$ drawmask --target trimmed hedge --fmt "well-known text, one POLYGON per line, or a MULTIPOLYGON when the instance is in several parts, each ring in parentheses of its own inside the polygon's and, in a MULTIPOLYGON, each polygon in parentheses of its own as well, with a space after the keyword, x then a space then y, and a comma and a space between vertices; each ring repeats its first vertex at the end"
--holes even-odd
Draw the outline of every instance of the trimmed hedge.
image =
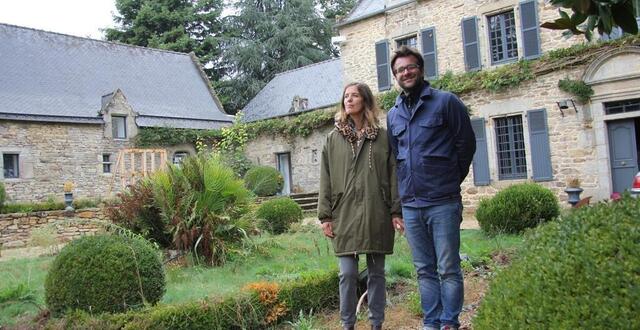
POLYGON ((262 219, 261 227, 266 230, 274 234, 281 234, 287 231, 292 223, 296 222, 301 220, 303 216, 302 209, 294 200, 288 197, 281 197, 263 202, 258 208, 256 212, 256 216, 258 219, 262 219))
POLYGON ((245 184, 247 188, 255 193, 256 195, 261 197, 272 196, 279 192, 283 186, 284 180, 279 171, 272 167, 266 166, 255 166, 247 171, 244 177, 245 184))
POLYGON ((572 211, 568 216, 540 227, 529 234, 517 258, 512 264, 497 275, 481 305, 474 323, 474 329, 640 329, 640 230, 640 200, 627 196, 620 201, 608 204, 600 203, 595 206, 572 211))
POLYGON ((142 239, 111 235, 102 235, 98 236, 85 236, 73 241, 64 248, 53 262, 45 280, 45 301, 53 315, 60 315, 70 310, 79 309, 92 313, 111 312, 119 312, 141 307, 145 304, 154 304, 161 299, 165 291, 165 276, 159 253, 152 245, 142 239))
POLYGON ((93 316, 85 312, 74 312, 63 319, 51 320, 48 325, 50 328, 79 329, 93 328, 98 329, 180 329, 188 330, 197 329, 264 329, 287 320, 293 320, 301 310, 307 314, 311 309, 315 312, 329 308, 338 308, 338 271, 334 269, 321 274, 304 274, 297 280, 285 283, 280 288, 275 300, 266 305, 261 302, 260 291, 245 291, 220 300, 174 305, 161 305, 138 311, 133 311, 121 314, 105 314, 93 316), (287 311, 271 324, 264 323, 273 307, 284 304, 287 311))
POLYGON ((558 200, 552 191, 540 185, 533 183, 522 183, 513 185, 499 192, 493 197, 489 199, 482 199, 476 212, 476 217, 482 230, 489 235, 494 235, 504 233, 520 233, 529 228, 534 228, 540 224, 551 220, 555 218, 559 215, 560 208, 558 200))

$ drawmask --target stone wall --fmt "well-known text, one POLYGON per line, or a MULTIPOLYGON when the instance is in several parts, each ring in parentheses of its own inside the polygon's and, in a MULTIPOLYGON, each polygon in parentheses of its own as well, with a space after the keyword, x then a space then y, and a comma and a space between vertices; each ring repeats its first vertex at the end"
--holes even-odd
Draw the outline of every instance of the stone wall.
POLYGON ((101 228, 94 224, 90 223, 90 220, 99 220, 108 221, 100 208, 71 211, 72 212, 60 210, 26 213, 0 214, 0 245, 3 249, 24 247, 29 245, 31 237, 32 230, 50 225, 56 223, 57 239, 60 243, 69 241, 84 235, 92 235, 99 231, 101 228))
POLYGON ((74 198, 91 198, 106 195, 110 188, 115 188, 119 180, 110 173, 103 173, 102 162, 103 153, 112 154, 112 170, 115 170, 115 159, 119 150, 131 146, 130 141, 121 141, 105 138, 102 125, 95 125, 6 121, 0 121, 0 152, 14 151, 19 153, 20 167, 20 178, 13 179, 5 178, 4 182, 9 202, 43 201, 50 197, 62 199, 64 182, 69 181, 74 182, 74 198))
MULTIPOLYGON (((369 18, 340 27, 339 34, 347 39, 341 46, 346 81, 362 81, 376 89, 377 83, 375 49, 375 43, 384 40, 388 40, 392 51, 396 48, 395 41, 406 37, 418 35, 420 30, 435 26, 438 70, 440 76, 448 71, 459 73, 465 71, 462 39, 461 22, 463 18, 477 16, 480 53, 483 69, 489 69, 496 66, 490 63, 486 16, 503 12, 510 9, 514 9, 518 38, 518 53, 523 55, 518 0, 434 0, 432 1, 417 1, 369 18)), ((573 44, 583 42, 583 37, 564 38, 561 31, 540 28, 541 51, 546 52, 553 49, 567 47, 573 44)), ((556 20, 558 14, 558 10, 546 1, 538 1, 538 17, 540 22, 556 20)))

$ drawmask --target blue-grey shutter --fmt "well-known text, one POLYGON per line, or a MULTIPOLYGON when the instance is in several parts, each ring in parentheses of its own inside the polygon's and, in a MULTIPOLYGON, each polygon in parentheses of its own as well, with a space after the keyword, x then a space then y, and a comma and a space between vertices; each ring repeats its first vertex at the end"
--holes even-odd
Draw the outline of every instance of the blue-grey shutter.
POLYGON ((553 176, 550 152, 549 136, 548 131, 546 109, 528 110, 527 115, 528 120, 531 152, 533 176, 533 181, 545 181, 552 180, 553 176))
POLYGON ((488 157, 487 140, 485 130, 485 122, 484 118, 471 119, 471 125, 475 135, 476 141, 476 151, 473 158, 473 170, 474 184, 477 186, 490 185, 490 173, 488 157))
POLYGON ((421 30, 420 35, 421 35, 422 53, 424 61, 424 76, 426 80, 438 78, 437 62, 436 39, 435 27, 432 27, 421 30))
POLYGON ((391 81, 389 63, 389 56, 388 52, 389 48, 389 44, 387 40, 383 40, 375 44, 376 62, 377 72, 378 86, 378 90, 382 91, 390 89, 391 85, 391 81))
POLYGON ((541 54, 539 31, 539 25, 537 11, 537 0, 531 0, 527 1, 520 2, 520 7, 521 25, 524 56, 525 59, 530 59, 539 57, 541 54))
POLYGON ((464 52, 465 66, 467 71, 475 71, 481 68, 480 52, 479 48, 477 28, 477 17, 473 17, 462 19, 462 28, 463 48, 464 52))

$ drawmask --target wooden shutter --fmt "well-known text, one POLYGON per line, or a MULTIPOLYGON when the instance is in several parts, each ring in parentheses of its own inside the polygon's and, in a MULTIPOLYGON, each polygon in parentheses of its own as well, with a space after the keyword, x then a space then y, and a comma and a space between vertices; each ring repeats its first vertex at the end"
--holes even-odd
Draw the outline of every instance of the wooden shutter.
POLYGON ((378 90, 381 91, 388 90, 391 86, 391 81, 389 63, 389 44, 387 40, 386 40, 375 43, 376 63, 377 70, 378 90))
POLYGON ((537 0, 530 0, 528 1, 524 1, 520 3, 520 11, 522 38, 522 46, 525 60, 539 57, 541 55, 539 31, 539 25, 537 11, 537 0))
POLYGON ((527 113, 531 151, 533 178, 534 181, 548 181, 553 179, 548 129, 546 111, 545 109, 529 110, 527 113))
POLYGON ((422 53, 424 61, 424 78, 428 80, 437 78, 438 75, 437 64, 436 38, 435 27, 432 27, 421 30, 420 35, 421 35, 422 53))
POLYGON ((462 19, 462 31, 463 45, 465 65, 467 71, 475 71, 481 69, 481 63, 477 29, 477 17, 473 17, 462 19))
POLYGON ((490 171, 489 167, 487 143, 485 128, 485 122, 484 118, 475 118, 470 120, 476 139, 476 151, 473 158, 473 170, 474 184, 478 186, 490 185, 490 171))

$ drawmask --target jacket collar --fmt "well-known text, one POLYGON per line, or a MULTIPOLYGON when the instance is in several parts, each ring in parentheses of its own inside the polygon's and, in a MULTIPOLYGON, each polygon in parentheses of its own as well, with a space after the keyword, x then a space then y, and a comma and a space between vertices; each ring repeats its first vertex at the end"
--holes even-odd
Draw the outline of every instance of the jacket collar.
MULTIPOLYGON (((406 101, 408 97, 407 93, 403 90, 396 99, 396 104, 395 104, 398 109, 398 114, 402 117, 408 120, 412 118, 416 111, 410 111, 407 106, 406 101)), ((414 109, 419 109, 424 102, 427 98, 431 97, 433 88, 432 89, 428 81, 424 80, 423 83, 423 87, 418 100, 414 101, 415 102, 414 109)))

